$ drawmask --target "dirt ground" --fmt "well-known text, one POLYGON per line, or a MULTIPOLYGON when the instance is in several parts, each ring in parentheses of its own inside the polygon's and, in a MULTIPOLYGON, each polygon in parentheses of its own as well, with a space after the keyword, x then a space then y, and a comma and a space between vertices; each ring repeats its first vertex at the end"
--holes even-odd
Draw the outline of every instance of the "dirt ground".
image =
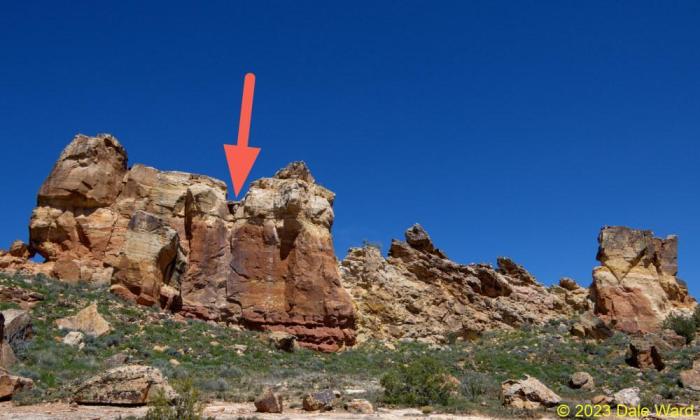
MULTIPOLYGON (((416 419, 445 420, 449 419, 470 420, 488 420, 488 417, 442 415, 436 414, 424 415, 418 410, 412 409, 390 410, 379 409, 376 414, 368 415, 360 415, 341 412, 309 413, 298 410, 288 410, 282 414, 268 414, 256 413, 253 403, 236 403, 214 402, 207 405, 204 416, 211 416, 219 420, 232 420, 243 418, 275 419, 279 420, 286 419, 340 420, 351 419, 416 419)), ((62 403, 50 403, 28 406, 16 406, 9 402, 1 402, 0 407, 0 419, 27 420, 69 419, 74 420, 103 420, 131 416, 142 416, 148 411, 146 407, 81 406, 62 403)))
MULTIPOLYGON (((339 420, 375 419, 402 420, 412 419, 431 420, 498 420, 484 416, 463 416, 439 414, 424 415, 417 409, 398 409, 394 410, 380 409, 375 414, 367 415, 353 414, 342 412, 310 413, 299 410, 288 410, 282 414, 268 414, 256 413, 253 403, 239 403, 213 402, 207 405, 204 415, 213 417, 218 420, 233 420, 251 418, 284 420, 288 419, 339 420)), ((40 420, 59 419, 82 420, 102 420, 123 418, 129 416, 142 416, 148 411, 146 407, 83 406, 62 403, 50 403, 27 406, 16 406, 10 402, 1 402, 0 407, 0 419, 25 420, 40 420)), ((692 417, 673 417, 673 419, 700 420, 698 416, 692 417)), ((651 420, 662 419, 652 416, 645 419, 651 420)), ((543 417, 539 420, 558 418, 557 417, 543 417)), ((622 419, 613 417, 608 419, 602 418, 600 420, 622 419)))

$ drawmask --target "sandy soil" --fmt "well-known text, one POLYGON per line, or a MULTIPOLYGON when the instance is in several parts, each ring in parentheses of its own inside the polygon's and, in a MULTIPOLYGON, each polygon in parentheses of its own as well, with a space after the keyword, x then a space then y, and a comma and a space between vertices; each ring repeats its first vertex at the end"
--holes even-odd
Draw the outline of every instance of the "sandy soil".
MULTIPOLYGON (((256 413, 252 403, 241 403, 211 402, 205 409, 205 416, 210 416, 220 420, 235 420, 241 418, 252 418, 284 420, 288 419, 339 420, 362 419, 371 420, 375 419, 402 420, 412 419, 431 420, 496 420, 490 417, 480 416, 460 416, 439 414, 423 415, 419 410, 411 409, 391 410, 379 409, 377 413, 372 415, 358 415, 341 412, 309 413, 298 410, 288 410, 283 414, 266 414, 256 413)), ((146 407, 81 406, 62 403, 50 403, 28 406, 16 406, 9 402, 1 402, 0 407, 0 419, 26 420, 30 419, 35 420, 63 419, 78 420, 103 420, 131 416, 142 416, 148 411, 146 407)), ((675 419, 700 420, 699 416, 676 418, 675 419)), ((553 416, 540 419, 558 419, 553 416)), ((648 419, 661 419, 658 417, 648 417, 648 419)), ((619 420, 624 417, 612 417, 619 420)))
MULTIPOLYGON (((220 420, 233 420, 243 417, 254 417, 262 419, 307 419, 320 420, 327 419, 331 420, 360 419, 416 419, 445 420, 449 419, 470 420, 488 420, 490 417, 444 415, 434 414, 427 416, 415 409, 389 410, 380 409, 375 415, 358 415, 341 412, 315 413, 309 413, 298 410, 288 410, 283 414, 266 414, 256 413, 252 403, 238 403, 212 402, 206 408, 204 414, 220 420)), ((51 403, 28 406, 16 406, 9 402, 1 402, 0 407, 0 419, 27 420, 69 419, 82 420, 103 420, 129 416, 142 416, 148 411, 146 407, 131 408, 127 407, 97 406, 81 406, 62 403, 51 403)))

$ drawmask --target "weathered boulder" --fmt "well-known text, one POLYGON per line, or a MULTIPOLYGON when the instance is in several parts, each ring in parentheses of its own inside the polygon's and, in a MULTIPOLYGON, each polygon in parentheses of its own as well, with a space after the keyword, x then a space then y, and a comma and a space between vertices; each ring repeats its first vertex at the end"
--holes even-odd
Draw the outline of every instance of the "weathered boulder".
POLYGON ((345 410, 353 414, 373 414, 375 411, 373 405, 368 401, 364 399, 352 399, 345 404, 345 410))
POLYGON ((570 331, 572 335, 582 338, 586 338, 602 340, 613 336, 613 331, 599 318, 590 311, 582 313, 580 316, 571 327, 570 331))
POLYGON ((98 311, 97 304, 93 303, 76 314, 76 315, 63 318, 56 320, 56 325, 59 329, 63 329, 76 331, 80 331, 90 336, 97 337, 107 334, 111 329, 110 325, 102 316, 98 311))
POLYGON ((158 369, 151 367, 139 365, 127 365, 110 369, 103 373, 93 377, 82 383, 75 389, 73 400, 79 404, 128 405, 144 405, 150 401, 161 391, 168 400, 176 399, 177 395, 158 369))
POLYGON ((13 346, 17 346, 21 344, 32 337, 33 333, 32 321, 29 312, 25 310, 15 309, 9 309, 2 311, 3 327, 3 337, 6 342, 13 346))
POLYGON ((594 269, 591 290, 595 305, 595 312, 608 323, 617 329, 627 332, 653 332, 659 330, 664 319, 673 311, 690 311, 696 306, 695 300, 689 296, 686 285, 677 278, 677 236, 670 236, 664 239, 654 237, 653 232, 646 230, 637 230, 621 226, 603 227, 598 238, 599 244, 598 259, 602 265, 594 269))
POLYGON ((502 383, 501 388, 501 397, 505 406, 522 409, 536 409, 540 407, 551 407, 561 402, 561 398, 555 393, 535 378, 527 376, 522 380, 507 380, 502 383))
POLYGON ((305 164, 297 161, 280 171, 272 178, 260 179, 252 183, 243 201, 234 206, 234 224, 232 229, 231 274, 226 284, 227 300, 240 306, 240 321, 249 328, 268 330, 283 330, 297 336, 301 346, 332 352, 355 342, 354 330, 355 316, 350 297, 341 286, 330 230, 334 216, 332 206, 334 194, 313 181, 305 164))
POLYGON ((659 340, 652 340, 652 338, 648 336, 649 337, 635 337, 630 341, 628 350, 627 361, 630 365, 642 369, 653 368, 660 371, 664 369, 665 365, 659 344, 659 340))
POLYGON ((0 270, 11 272, 22 271, 28 263, 29 259, 34 256, 33 250, 23 242, 19 240, 15 240, 12 244, 9 250, 7 251, 0 249, 0 270))
POLYGON ((306 411, 328 411, 333 410, 336 399, 335 393, 331 390, 323 390, 323 391, 306 394, 303 398, 302 403, 303 409, 306 411))
POLYGON ((81 350, 84 346, 84 334, 79 331, 71 331, 63 338, 62 343, 72 347, 77 347, 81 350))
POLYGON ((498 268, 483 264, 461 265, 450 260, 433 245, 429 235, 420 225, 415 225, 406 230, 406 241, 392 240, 388 258, 384 258, 378 248, 371 246, 350 249, 340 267, 343 283, 353 298, 357 309, 358 342, 370 339, 411 339, 434 343, 445 343, 450 338, 469 338, 492 329, 511 329, 527 324, 540 324, 553 319, 564 318, 577 311, 565 301, 564 294, 551 293, 521 266, 506 258, 498 258, 498 268))
POLYGON ((639 394, 640 392, 639 388, 635 387, 626 388, 614 393, 613 398, 613 402, 617 405, 623 405, 631 407, 635 407, 639 405, 641 401, 639 394))
POLYGON ((4 334, 4 326, 5 322, 4 315, 0 311, 0 368, 8 368, 15 364, 17 360, 13 350, 9 343, 6 340, 4 334))
POLYGON ((283 401, 282 397, 274 392, 270 389, 266 389, 255 401, 254 403, 257 412, 264 413, 283 413, 283 401))
POLYGON ((12 375, 5 370, 0 368, 0 401, 12 398, 13 395, 20 390, 31 389, 34 385, 32 379, 12 375))
POLYGON ((574 389, 580 389, 589 390, 595 388, 595 382, 593 378, 589 373, 580 371, 572 374, 569 380, 569 386, 574 389))

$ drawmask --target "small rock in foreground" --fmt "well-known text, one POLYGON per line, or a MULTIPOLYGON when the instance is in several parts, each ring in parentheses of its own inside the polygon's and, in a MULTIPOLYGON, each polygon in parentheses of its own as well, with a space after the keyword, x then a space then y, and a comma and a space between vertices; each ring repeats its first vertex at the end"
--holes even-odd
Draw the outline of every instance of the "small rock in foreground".
POLYGON ((283 413, 283 398, 269 389, 266 389, 254 402, 257 412, 264 413, 283 413))
POLYGON ((336 396, 334 392, 329 390, 322 391, 305 395, 302 402, 303 408, 306 411, 329 411, 333 409, 333 405, 336 399, 336 396))

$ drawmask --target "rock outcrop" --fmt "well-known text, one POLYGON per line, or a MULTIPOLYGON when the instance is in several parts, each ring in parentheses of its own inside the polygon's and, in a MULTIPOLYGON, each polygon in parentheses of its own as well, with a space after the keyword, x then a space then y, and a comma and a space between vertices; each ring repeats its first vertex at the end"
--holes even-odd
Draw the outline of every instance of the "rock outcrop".
POLYGON ((351 249, 341 264, 343 283, 353 297, 358 313, 358 339, 395 339, 406 338, 435 343, 444 343, 451 337, 469 338, 489 329, 510 329, 526 324, 538 324, 580 312, 589 306, 583 302, 587 297, 575 298, 566 296, 588 296, 579 286, 559 287, 553 292, 544 287, 523 267, 506 258, 499 258, 497 269, 485 264, 461 265, 448 259, 444 253, 435 247, 429 236, 419 224, 406 230, 406 241, 393 240, 386 260, 378 248, 370 246, 351 249))
POLYGON ((301 346, 329 351, 354 343, 354 310, 348 294, 341 286, 330 230, 333 222, 333 193, 317 184, 304 163, 296 162, 281 170, 273 177, 254 181, 242 202, 226 202, 226 183, 205 176, 179 172, 168 172, 141 165, 129 168, 126 150, 113 135, 103 134, 93 137, 79 135, 68 145, 39 191, 38 204, 31 217, 29 246, 17 241, 8 252, 0 253, 0 269, 44 274, 70 282, 86 282, 110 286, 111 291, 123 298, 180 312, 185 316, 243 325, 256 329, 287 332, 296 336, 301 346), (35 252, 44 257, 45 263, 39 264, 30 261, 35 252))
POLYGON ((177 395, 158 369, 152 367, 139 365, 128 365, 114 368, 89 379, 78 386, 74 391, 74 401, 79 404, 131 405, 143 405, 151 401, 161 391, 167 400, 173 400, 177 395))
POLYGON ((695 307, 695 300, 688 295, 687 286, 677 277, 677 236, 670 236, 664 239, 655 237, 651 231, 616 226, 602 228, 598 239, 599 249, 597 259, 602 264, 594 269, 591 290, 595 305, 595 312, 613 327, 626 332, 653 332, 659 330, 664 319, 674 311, 688 311, 695 307))
POLYGON ((330 232, 334 217, 332 206, 335 194, 316 183, 305 164, 297 162, 280 171, 272 178, 261 179, 252 183, 243 201, 234 206, 234 224, 232 230, 232 271, 227 283, 226 292, 228 300, 238 305, 241 311, 241 322, 250 328, 285 331, 295 335, 303 346, 323 350, 335 350, 342 346, 354 344, 354 312, 350 298, 341 285, 330 232))

